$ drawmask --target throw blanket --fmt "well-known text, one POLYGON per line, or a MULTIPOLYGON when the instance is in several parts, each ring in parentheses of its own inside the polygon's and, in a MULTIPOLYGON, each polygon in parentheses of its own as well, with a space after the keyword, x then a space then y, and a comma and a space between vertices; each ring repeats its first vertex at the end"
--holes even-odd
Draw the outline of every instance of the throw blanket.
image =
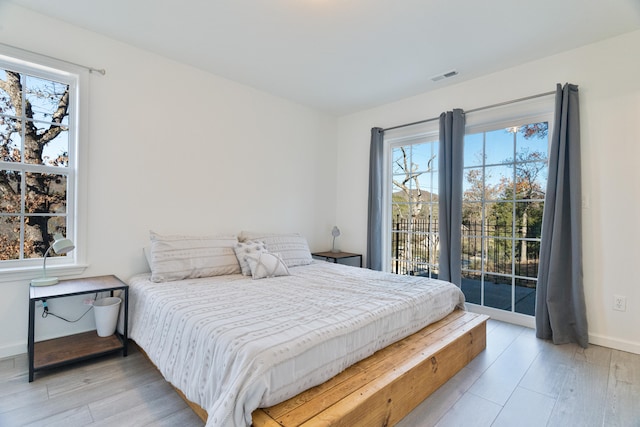
POLYGON ((464 297, 460 289, 450 283, 433 279, 395 275, 324 262, 315 262, 309 265, 291 268, 289 276, 255 280, 239 274, 161 283, 150 282, 148 274, 136 276, 130 280, 130 335, 145 351, 167 380, 182 391, 188 399, 204 408, 209 415, 207 427, 250 426, 252 412, 259 407, 271 406, 324 382, 358 361, 446 316, 457 307, 464 308, 464 297))

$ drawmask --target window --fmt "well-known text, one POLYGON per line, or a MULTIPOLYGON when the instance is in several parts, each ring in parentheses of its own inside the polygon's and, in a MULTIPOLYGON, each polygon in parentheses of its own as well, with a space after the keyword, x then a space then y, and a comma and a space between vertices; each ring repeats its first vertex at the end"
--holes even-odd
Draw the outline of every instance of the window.
MULTIPOLYGON (((79 75, 64 71, 0 55, 0 268, 18 268, 41 265, 41 259, 57 232, 76 240, 76 225, 75 221, 77 185, 78 97, 79 75)), ((77 258, 75 252, 60 257, 50 252, 49 256, 57 257, 47 265, 74 264, 77 258)))
POLYGON ((548 171, 548 121, 516 124, 511 127, 466 134, 464 141, 464 164, 462 242, 462 289, 468 302, 508 311, 530 315, 535 315, 535 296, 538 268, 538 256, 540 247, 542 216, 548 171))
MULTIPOLYGON (((503 311, 492 314, 530 326, 530 316, 534 316, 542 219, 548 171, 549 130, 552 126, 553 98, 537 97, 523 102, 479 110, 466 116, 463 171, 463 207, 461 229, 461 252, 462 288, 467 302, 503 311)), ((385 134, 385 146, 386 204, 383 239, 385 254, 382 269, 398 274, 417 275, 437 278, 439 273, 438 180, 439 125, 434 119, 414 127, 401 128, 385 134)))
POLYGON ((391 208, 391 269, 392 273, 437 277, 438 265, 438 232, 437 228, 438 214, 438 146, 437 136, 418 138, 411 141, 405 141, 392 145, 392 163, 391 167, 392 179, 391 208))

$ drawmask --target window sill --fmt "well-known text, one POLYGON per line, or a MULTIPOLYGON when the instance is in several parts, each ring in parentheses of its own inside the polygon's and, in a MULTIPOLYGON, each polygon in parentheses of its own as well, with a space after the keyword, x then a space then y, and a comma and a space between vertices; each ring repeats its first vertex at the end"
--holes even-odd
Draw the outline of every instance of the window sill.
MULTIPOLYGON (((34 279, 40 276, 42 271, 42 266, 32 266, 34 267, 10 268, 0 269, 0 283, 7 282, 16 282, 34 279)), ((47 276, 60 277, 76 276, 82 274, 88 266, 87 264, 76 264, 72 265, 47 266, 47 276)))

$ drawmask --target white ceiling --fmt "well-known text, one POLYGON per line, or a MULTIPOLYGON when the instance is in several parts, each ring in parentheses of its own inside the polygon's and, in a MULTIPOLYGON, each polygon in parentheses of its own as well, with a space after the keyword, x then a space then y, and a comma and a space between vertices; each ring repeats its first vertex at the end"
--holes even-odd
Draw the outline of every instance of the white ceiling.
POLYGON ((627 32, 640 29, 640 0, 486 0, 102 0, 11 0, 17 4, 73 24, 293 101, 337 115, 350 113, 411 96, 627 32), (435 83, 430 78, 453 69, 459 72, 458 76, 435 83))

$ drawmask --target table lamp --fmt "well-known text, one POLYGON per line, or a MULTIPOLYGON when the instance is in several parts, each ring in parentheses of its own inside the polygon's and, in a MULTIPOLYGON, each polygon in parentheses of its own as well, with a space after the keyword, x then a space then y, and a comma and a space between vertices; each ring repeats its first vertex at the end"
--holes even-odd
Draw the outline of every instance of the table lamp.
POLYGON ((75 248, 74 243, 57 232, 54 236, 54 242, 49 247, 45 253, 43 259, 43 270, 42 277, 31 280, 31 286, 49 286, 58 283, 58 277, 47 277, 46 272, 46 262, 48 254, 52 249, 57 254, 66 254, 75 248))
POLYGON ((332 230, 333 241, 332 246, 331 252, 334 253, 338 253, 341 251, 335 248, 335 241, 336 237, 340 236, 341 233, 338 227, 336 226, 334 226, 332 230))

